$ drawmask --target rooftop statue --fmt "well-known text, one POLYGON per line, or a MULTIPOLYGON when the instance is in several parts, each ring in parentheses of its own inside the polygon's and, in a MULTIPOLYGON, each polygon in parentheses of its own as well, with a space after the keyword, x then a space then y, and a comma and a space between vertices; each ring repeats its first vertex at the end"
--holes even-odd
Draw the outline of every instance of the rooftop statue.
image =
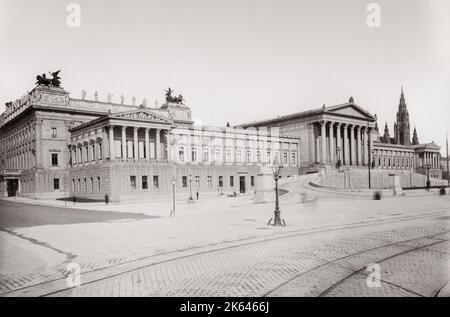
POLYGON ((49 72, 49 74, 53 77, 51 78, 47 78, 46 74, 44 73, 41 75, 37 75, 36 78, 36 85, 43 85, 49 87, 55 87, 59 88, 61 84, 59 74, 61 70, 54 72, 49 72))
POLYGON ((172 96, 173 91, 169 86, 168 90, 164 91, 166 92, 165 97, 166 95, 166 102, 169 103, 184 104, 184 99, 182 95, 181 94, 177 97, 172 96))

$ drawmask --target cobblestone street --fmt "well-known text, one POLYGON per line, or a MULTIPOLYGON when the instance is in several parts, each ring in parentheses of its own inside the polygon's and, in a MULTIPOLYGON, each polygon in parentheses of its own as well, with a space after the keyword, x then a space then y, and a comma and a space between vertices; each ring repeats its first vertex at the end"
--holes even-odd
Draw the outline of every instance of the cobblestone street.
POLYGON ((27 217, 40 211, 31 208, 23 213, 24 227, 16 220, 17 227, 5 227, 2 233, 2 263, 0 290, 3 296, 378 296, 423 296, 448 295, 448 287, 444 286, 450 279, 450 214, 448 197, 433 196, 392 198, 376 201, 363 197, 353 197, 309 190, 295 182, 284 187, 291 192, 281 202, 283 215, 288 221, 288 226, 276 228, 266 225, 267 220, 273 213, 273 204, 251 204, 245 196, 235 200, 211 198, 192 205, 179 203, 179 213, 175 219, 163 215, 164 203, 155 203, 153 209, 146 205, 111 206, 114 212, 108 212, 104 206, 97 206, 103 211, 79 210, 80 218, 71 208, 66 219, 65 209, 41 207, 48 213, 49 225, 33 225, 27 217), (69 288, 66 267, 70 263, 77 263, 81 269, 81 287, 69 288), (367 280, 369 276, 368 265, 374 263, 379 264, 381 287, 368 287, 367 280), (302 195, 311 198, 306 203, 298 203, 302 195), (51 210, 57 211, 58 217, 52 215, 51 210))
POLYGON ((450 229, 449 217, 433 216, 414 220, 396 221, 370 226, 365 225, 308 233, 288 234, 275 238, 266 238, 217 248, 192 251, 177 256, 148 259, 114 268, 108 268, 82 275, 82 287, 68 289, 63 280, 10 294, 12 296, 20 295, 35 296, 49 295, 54 296, 381 296, 435 296, 450 278, 450 255, 449 251, 450 229), (366 283, 367 275, 365 268, 372 263, 378 263, 381 268, 381 288, 369 288, 366 283))

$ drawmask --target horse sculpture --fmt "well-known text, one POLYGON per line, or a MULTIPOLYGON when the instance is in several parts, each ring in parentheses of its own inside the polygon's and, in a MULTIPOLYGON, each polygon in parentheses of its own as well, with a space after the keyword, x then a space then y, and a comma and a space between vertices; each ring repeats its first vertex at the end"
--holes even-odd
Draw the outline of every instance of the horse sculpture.
POLYGON ((53 77, 51 78, 47 78, 46 74, 44 73, 41 75, 37 75, 36 78, 36 85, 43 85, 49 87, 49 86, 56 87, 60 87, 61 84, 59 74, 61 70, 54 72, 49 72, 49 74, 53 77))

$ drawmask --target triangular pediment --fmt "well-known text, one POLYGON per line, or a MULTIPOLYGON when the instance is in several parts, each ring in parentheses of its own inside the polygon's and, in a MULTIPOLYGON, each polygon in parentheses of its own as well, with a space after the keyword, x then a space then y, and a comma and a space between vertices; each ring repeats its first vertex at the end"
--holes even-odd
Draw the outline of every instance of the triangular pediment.
POLYGON ((120 119, 125 119, 132 120, 149 122, 156 123, 171 124, 172 122, 170 119, 145 109, 138 109, 140 110, 136 110, 118 113, 111 115, 111 118, 120 119))
POLYGON ((326 112, 330 114, 333 114, 343 116, 350 117, 367 120, 376 120, 376 118, 368 112, 357 105, 352 103, 348 103, 350 104, 347 104, 326 108, 326 112))

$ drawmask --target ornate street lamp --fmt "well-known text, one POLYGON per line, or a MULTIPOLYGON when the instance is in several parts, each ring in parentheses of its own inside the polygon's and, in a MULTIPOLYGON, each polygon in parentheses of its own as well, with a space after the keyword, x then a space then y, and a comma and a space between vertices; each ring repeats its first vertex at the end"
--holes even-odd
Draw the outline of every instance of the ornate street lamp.
POLYGON ((172 200, 173 204, 172 209, 170 214, 171 218, 173 216, 175 216, 175 182, 176 184, 175 179, 175 177, 172 177, 172 184, 173 198, 173 202, 172 200))
POLYGON ((429 171, 431 167, 431 165, 430 164, 426 164, 425 166, 427 173, 427 179, 426 186, 427 190, 430 190, 431 186, 429 171))
POLYGON ((284 226, 286 225, 284 220, 282 219, 281 218, 280 213, 279 202, 278 181, 281 177, 281 171, 283 167, 281 164, 279 164, 275 163, 272 168, 273 172, 273 176, 275 181, 275 194, 276 198, 275 203, 274 218, 269 219, 268 225, 270 225, 272 221, 274 219, 273 226, 284 226))
POLYGON ((342 165, 341 161, 340 157, 341 159, 341 149, 338 145, 337 150, 337 160, 336 167, 338 171, 339 173, 340 171, 341 165, 342 165))
POLYGON ((192 180, 192 176, 190 173, 189 178, 189 196, 188 200, 191 201, 193 201, 192 192, 192 184, 191 186, 192 180))

